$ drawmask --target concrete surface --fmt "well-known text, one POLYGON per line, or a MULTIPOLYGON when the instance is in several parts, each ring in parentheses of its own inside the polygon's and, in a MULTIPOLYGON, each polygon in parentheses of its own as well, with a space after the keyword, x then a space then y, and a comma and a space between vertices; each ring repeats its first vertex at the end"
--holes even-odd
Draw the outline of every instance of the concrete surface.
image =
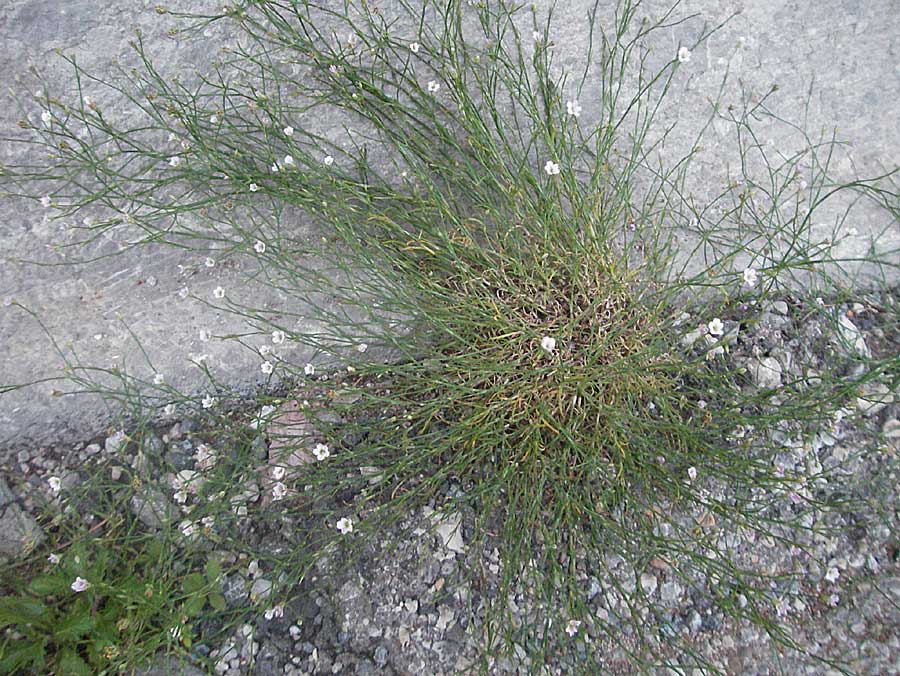
MULTIPOLYGON (((13 299, 37 312, 61 347, 87 365, 106 367, 124 362, 132 369, 147 371, 129 328, 168 381, 188 389, 202 382, 188 355, 206 353, 211 370, 225 383, 242 387, 260 380, 259 357, 229 341, 199 341, 201 328, 219 334, 248 330, 241 322, 176 294, 183 286, 206 298, 217 284, 257 303, 305 314, 300 300, 238 282, 252 263, 236 260, 209 269, 203 265, 203 254, 164 248, 144 249, 77 267, 42 267, 17 261, 24 257, 48 263, 60 260, 50 247, 66 238, 61 224, 50 221, 47 210, 16 199, 0 202, 0 341, 0 385, 58 375, 62 362, 34 321, 10 303, 13 299)), ((683 3, 679 15, 701 15, 658 35, 655 48, 666 55, 695 40, 705 22, 714 26, 735 12, 740 12, 693 55, 660 119, 681 121, 685 127, 669 141, 663 153, 679 158, 703 120, 727 66, 732 77, 724 102, 738 103, 742 90, 761 93, 780 85, 769 104, 787 119, 805 123, 811 131, 836 127, 841 138, 852 144, 835 165, 839 178, 880 173, 896 164, 900 147, 900 32, 893 17, 899 12, 896 0, 825 0, 813 3, 797 0, 691 0, 683 3), (815 88, 806 111, 808 89, 813 79, 815 88)), ((155 2, 118 2, 107 0, 6 0, 0 7, 0 79, 15 96, 26 93, 31 65, 37 67, 54 89, 71 87, 69 71, 53 50, 75 53, 88 71, 108 69, 111 59, 134 62, 129 45, 135 27, 142 30, 149 52, 168 73, 192 74, 228 37, 214 34, 185 43, 166 36, 173 20, 154 11, 155 2)), ((60 384, 48 383, 0 396, 0 449, 75 439, 98 430, 106 415, 100 401, 50 395, 60 384)), ((560 66, 577 71, 584 58, 587 26, 583 16, 593 0, 559 1, 552 36, 560 66)), ((729 128, 715 125, 689 180, 700 199, 724 183, 736 160, 729 128)), ((22 145, 0 143, 0 162, 42 161, 22 145)), ((887 223, 882 214, 853 221, 859 244, 887 223)), ((7 98, 0 110, 0 125, 13 137, 22 112, 7 98)), ((763 139, 773 147, 796 142, 762 123, 763 139)), ((653 0, 641 12, 656 17, 667 3, 653 0)), ((116 243, 100 241, 88 251, 95 254, 116 249, 116 243)), ((896 247, 900 240, 897 232, 882 241, 886 248, 896 247)), ((174 2, 169 6, 198 9, 197 2, 174 2)), ((538 12, 550 4, 541 0, 538 12)), ((39 111, 25 110, 35 119, 39 111)))

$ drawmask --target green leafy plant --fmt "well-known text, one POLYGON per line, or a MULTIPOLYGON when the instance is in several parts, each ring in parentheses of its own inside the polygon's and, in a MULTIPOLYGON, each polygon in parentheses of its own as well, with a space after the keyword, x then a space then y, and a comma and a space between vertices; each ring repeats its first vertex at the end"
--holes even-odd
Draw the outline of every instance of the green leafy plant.
MULTIPOLYGON (((304 496, 292 505, 315 525, 291 556, 286 578, 299 584, 335 543, 349 551, 423 507, 460 516, 468 533, 470 578, 487 594, 470 608, 483 650, 482 670, 524 645, 534 671, 551 656, 593 674, 603 651, 576 652, 583 642, 616 641, 635 667, 711 665, 687 640, 666 632, 666 613, 643 587, 644 573, 655 565, 733 621, 761 625, 776 642, 792 644, 777 618, 777 594, 799 571, 762 571, 732 555, 729 536, 741 532, 810 553, 848 501, 828 489, 828 469, 786 471, 778 465, 785 434, 806 443, 840 419, 867 383, 898 383, 897 355, 871 357, 845 350, 809 369, 793 364, 766 387, 750 376, 772 366, 751 353, 734 362, 744 329, 760 321, 771 300, 789 298, 798 314, 828 312, 865 270, 895 268, 894 252, 842 253, 841 230, 852 207, 868 202, 894 227, 899 212, 893 172, 869 180, 835 181, 830 172, 835 140, 815 140, 796 127, 801 151, 776 157, 753 135, 756 121, 779 122, 763 99, 737 110, 714 105, 709 119, 732 127, 744 171, 702 207, 689 198, 687 172, 700 144, 667 167, 656 153, 671 131, 653 125, 690 52, 711 34, 705 28, 685 50, 652 60, 647 44, 654 33, 677 25, 670 12, 656 21, 636 21, 637 5, 626 1, 601 25, 597 6, 588 17, 592 69, 575 82, 556 66, 547 23, 509 3, 398 3, 394 19, 366 2, 338 11, 322 3, 283 0, 237 2, 219 14, 185 17, 198 28, 224 21, 243 37, 195 88, 161 76, 137 41, 143 67, 125 84, 84 73, 72 60, 79 88, 74 101, 38 98, 49 122, 34 125, 36 143, 54 155, 53 166, 8 171, 9 180, 37 196, 36 182, 63 219, 96 208, 81 245, 102 235, 128 237, 133 246, 160 242, 257 258, 255 279, 303 302, 311 309, 274 313, 237 303, 224 288, 212 300, 269 333, 305 346, 309 362, 326 358, 350 368, 321 405, 293 412, 315 430, 282 441, 282 453, 309 457, 314 433, 334 451, 320 462, 303 462, 280 488, 304 496), (141 125, 121 127, 88 96, 97 88, 125 97, 143 117, 141 125), (348 145, 338 143, 316 124, 323 119, 347 120, 348 145), (323 226, 314 236, 291 223, 291 209, 299 209, 323 226), (482 554, 497 548, 502 571, 491 574, 482 554), (838 213, 829 232, 817 218, 835 205, 838 213), (532 621, 517 625, 512 608, 525 604, 532 621), (316 325, 296 327, 293 320, 315 312, 316 325), (587 597, 584 582, 600 579, 600 592, 587 597)), ((190 406, 225 436, 247 433, 215 407, 131 375, 133 387, 103 389, 108 397, 149 407, 190 406)), ((299 400, 312 387, 305 364, 260 352, 263 374, 281 376, 299 400)), ((196 572, 184 588, 190 617, 204 608, 209 580, 196 572)), ((108 372, 79 364, 71 376, 89 390, 108 372)), ((231 336, 255 351, 248 336, 231 336)))

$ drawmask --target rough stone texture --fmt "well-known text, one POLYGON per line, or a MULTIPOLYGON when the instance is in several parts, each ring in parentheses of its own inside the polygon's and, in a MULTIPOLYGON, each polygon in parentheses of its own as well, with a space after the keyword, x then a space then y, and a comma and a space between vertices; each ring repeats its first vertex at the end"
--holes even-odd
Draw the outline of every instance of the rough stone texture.
MULTIPOLYGON (((767 102, 787 120, 804 121, 811 132, 837 127, 840 137, 851 144, 849 152, 838 152, 833 169, 839 178, 879 173, 900 148, 900 123, 895 106, 900 96, 900 37, 888 17, 896 13, 894 0, 805 2, 782 0, 689 0, 680 7, 682 15, 699 15, 656 36, 658 59, 670 59, 680 44, 692 44, 706 24, 715 26, 734 13, 738 14, 695 53, 675 83, 670 101, 659 118, 667 123, 678 119, 684 126, 667 141, 662 153, 676 159, 690 147, 727 68, 732 78, 723 98, 724 106, 751 99, 780 85, 767 102)), ((210 369, 226 385, 247 386, 259 379, 258 356, 231 341, 199 341, 201 328, 216 334, 247 331, 248 326, 203 304, 175 295, 183 285, 205 299, 218 284, 239 300, 253 299, 257 306, 288 309, 303 314, 301 301, 237 282, 250 262, 236 259, 227 264, 205 269, 201 254, 161 247, 130 251, 78 267, 36 267, 19 259, 49 263, 61 260, 49 247, 62 241, 63 225, 49 220, 47 211, 19 199, 0 202, 0 300, 16 300, 37 313, 67 356, 77 353, 83 364, 104 367, 126 363, 132 371, 150 373, 128 331, 132 330, 167 381, 189 391, 203 384, 200 372, 188 362, 189 354, 208 353, 210 369)), ((72 88, 68 67, 53 50, 74 54, 88 71, 109 72, 112 58, 132 66, 136 60, 129 46, 135 27, 142 31, 147 51, 165 73, 191 77, 225 40, 213 28, 190 42, 166 36, 173 20, 154 11, 155 2, 121 3, 110 0, 9 0, 0 9, 0 68, 4 86, 21 96, 36 85, 27 68, 37 66, 53 92, 72 88)), ((99 400, 50 396, 55 383, 46 383, 5 395, 0 410, 0 447, 20 447, 52 440, 83 437, 97 429, 106 414, 99 400)), ((62 362, 33 319, 17 307, 0 302, 0 343, 4 365, 3 382, 23 382, 60 374, 62 362)), ((687 181, 700 200, 716 192, 736 167, 732 128, 715 122, 687 181)), ((552 34, 558 66, 578 74, 586 50, 588 0, 559 3, 552 34)), ((842 251, 857 251, 886 224, 883 218, 861 218, 845 225, 857 229, 842 251)), ((757 129, 766 147, 788 153, 797 146, 797 138, 763 120, 757 129)), ((38 113, 23 96, 24 110, 15 105, 0 106, 4 137, 22 135, 15 121, 38 113)), ((4 142, 0 146, 1 162, 41 161, 25 147, 4 142)), ((122 244, 101 239, 80 254, 99 255, 116 250, 122 244)), ((643 5, 640 13, 658 17, 668 0, 654 0, 643 5)), ((581 92, 584 125, 592 121, 590 88, 581 92)), ((170 8, 202 11, 208 3, 177 1, 170 8)), ((897 242, 897 233, 882 236, 885 247, 897 242)), ((536 2, 540 14, 550 3, 536 2)), ((296 354, 298 364, 308 355, 296 354)))
POLYGON ((13 558, 29 551, 45 537, 44 533, 34 519, 22 510, 20 506, 14 501, 15 497, 4 480, 0 477, 0 561, 4 558, 13 558))

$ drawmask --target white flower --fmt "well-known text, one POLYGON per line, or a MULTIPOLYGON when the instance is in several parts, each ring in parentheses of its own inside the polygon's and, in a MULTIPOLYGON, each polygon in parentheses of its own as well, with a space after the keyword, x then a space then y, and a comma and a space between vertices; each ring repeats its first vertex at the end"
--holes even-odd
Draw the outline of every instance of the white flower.
POLYGON ((221 286, 217 286, 213 291, 213 296, 217 299, 223 299, 225 296, 225 291, 221 286))
POLYGON ((279 171, 279 166, 276 162, 271 165, 270 169, 272 173, 278 173, 279 171))
POLYGON ((570 620, 567 624, 565 628, 566 633, 571 637, 575 635, 578 632, 582 622, 577 620, 570 620))
POLYGON ((535 42, 539 42, 543 40, 543 35, 540 31, 534 30, 532 34, 533 39, 535 42))
POLYGON ((260 345, 259 351, 260 355, 264 357, 271 353, 272 349, 273 348, 269 345, 265 344, 261 346, 260 345))
POLYGON ((681 47, 678 51, 677 56, 677 60, 681 63, 685 63, 689 62, 691 58, 691 54, 690 50, 685 47, 681 47))
POLYGON ((273 373, 274 367, 272 363, 268 361, 264 361, 260 366, 262 373, 268 375, 273 373))
POLYGON ((544 170, 547 174, 551 176, 560 174, 560 166, 556 163, 549 159, 544 166, 544 170))
POLYGON ((836 607, 839 603, 840 597, 836 594, 831 594, 828 599, 828 604, 832 607, 836 607))
POLYGON ((60 557, 56 554, 52 553, 47 557, 48 562, 52 564, 53 565, 58 565, 60 561, 60 557))
POLYGON ((706 401, 701 399, 702 400, 698 400, 697 405, 701 410, 705 409, 707 407, 707 403, 706 401))
POLYGON ((217 124, 219 120, 218 115, 214 114, 210 116, 209 121, 212 124, 217 124))
POLYGON ((302 635, 301 629, 296 625, 291 625, 289 628, 289 633, 293 641, 298 641, 302 635))
POLYGON ((274 618, 279 618, 283 617, 284 611, 283 605, 279 604, 265 611, 264 615, 266 620, 271 620, 274 618))
POLYGON ((719 336, 723 335, 724 331, 724 325, 720 318, 715 318, 708 323, 707 327, 710 335, 715 336, 719 336))
POLYGON ((169 165, 173 167, 177 167, 181 164, 182 160, 179 156, 173 156, 169 158, 169 165))
POLYGON ((330 155, 328 155, 324 157, 323 162, 326 166, 330 166, 334 163, 334 158, 330 155))
POLYGON ((215 403, 215 398, 210 395, 208 395, 202 399, 202 405, 204 409, 208 409, 212 407, 215 403))
POLYGON ((170 403, 165 406, 163 410, 164 414, 168 416, 174 415, 175 411, 175 405, 170 403))
POLYGON ((287 488, 285 484, 281 482, 276 482, 272 487, 272 497, 273 501, 280 501, 286 496, 287 492, 287 488))
POLYGON ((315 374, 315 366, 308 362, 304 368, 304 372, 307 376, 311 376, 315 374))
POLYGON ((757 270, 751 267, 747 267, 743 272, 743 277, 744 283, 747 287, 752 288, 754 287, 758 280, 758 275, 757 270))
POLYGON ((41 119, 45 125, 50 126, 52 119, 52 113, 48 110, 46 110, 41 113, 41 119))
POLYGON ((179 298, 184 299, 189 295, 189 289, 186 287, 182 287, 182 288, 178 290, 177 295, 179 298))
POLYGON ((56 476, 52 476, 48 478, 48 484, 51 490, 54 494, 58 494, 61 489, 61 479, 56 476))
POLYGON ((569 100, 566 105, 568 115, 573 116, 577 118, 581 114, 582 108, 577 100, 569 100))
POLYGON ((356 348, 358 352, 363 353, 367 352, 368 346, 366 343, 359 343, 356 348))
POLYGON ((259 188, 257 184, 255 183, 250 183, 249 188, 250 192, 257 192, 259 188))
POLYGON ((834 584, 840 577, 840 573, 836 567, 830 567, 827 571, 825 575, 825 579, 834 584))
POLYGON ((290 155, 286 155, 283 160, 283 163, 285 167, 291 167, 295 166, 295 162, 293 157, 290 155))
POLYGON ((51 196, 47 195, 43 197, 40 200, 41 205, 45 208, 50 208, 52 204, 51 196))
POLYGON ((409 46, 410 51, 414 53, 418 53, 420 51, 420 47, 419 43, 415 42, 411 42, 409 46))
POLYGON ((272 342, 276 344, 280 344, 284 342, 286 338, 285 332, 281 330, 275 330, 272 334, 272 342))
POLYGON ((285 136, 292 137, 294 134, 294 129, 291 125, 287 126, 283 129, 283 134, 284 132, 285 136))
POLYGON ((313 448, 313 453, 317 459, 317 460, 321 461, 327 459, 330 455, 330 451, 327 445, 320 443, 313 448))
POLYGON ((216 262, 212 257, 207 257, 204 263, 206 267, 211 268, 215 266, 216 262))
POLYGON ((430 93, 436 93, 440 90, 440 85, 437 81, 432 80, 427 83, 427 91, 430 93))
POLYGON ((71 590, 77 593, 84 591, 92 585, 88 581, 82 578, 77 576, 73 582, 70 586, 71 590))
POLYGON ((206 516, 201 518, 200 522, 202 527, 207 530, 212 530, 215 524, 214 516, 206 516))
POLYGON ((691 466, 693 467, 688 468, 687 473, 691 481, 692 481, 696 480, 698 473, 696 467, 691 466))
POLYGON ((153 380, 153 384, 156 385, 160 385, 164 384, 165 380, 164 376, 160 373, 156 373, 154 376, 153 380))
POLYGON ((717 356, 724 355, 725 349, 723 345, 719 345, 709 350, 706 354, 706 360, 710 361, 716 358, 717 356))
POLYGON ((266 251, 266 243, 260 240, 257 240, 253 248, 257 253, 262 254, 266 251))
POLYGON ((353 531, 353 523, 351 517, 343 517, 336 522, 336 527, 341 533, 345 535, 353 531))
POLYGON ((180 531, 184 537, 191 538, 197 534, 198 528, 196 523, 190 520, 183 520, 179 525, 180 531))
POLYGON ((169 633, 172 639, 176 641, 180 640, 182 635, 183 625, 177 625, 169 628, 169 633))
POLYGON ((548 336, 544 336, 541 340, 541 347, 545 352, 551 353, 555 350, 556 346, 556 340, 552 337, 548 336))
POLYGON ((285 477, 286 473, 286 468, 283 466, 274 466, 271 473, 273 478, 277 481, 281 481, 285 477))
POLYGON ((252 560, 249 564, 247 570, 249 577, 255 577, 259 572, 259 564, 258 560, 252 560))
POLYGON ((204 342, 205 342, 209 341, 211 336, 210 332, 206 329, 201 329, 199 332, 199 339, 204 342))

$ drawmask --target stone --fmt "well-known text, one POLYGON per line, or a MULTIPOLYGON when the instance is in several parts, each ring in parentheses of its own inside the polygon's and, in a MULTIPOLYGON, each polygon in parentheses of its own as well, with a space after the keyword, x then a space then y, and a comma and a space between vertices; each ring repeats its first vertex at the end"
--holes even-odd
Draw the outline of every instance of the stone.
POLYGON ((838 336, 842 347, 849 348, 848 352, 854 352, 860 356, 866 358, 871 358, 871 353, 865 341, 862 333, 850 319, 846 315, 840 314, 838 321, 838 336))
POLYGON ((641 587, 647 596, 651 596, 656 590, 658 583, 656 576, 650 573, 643 573, 640 578, 641 587))
POLYGON ((165 449, 165 445, 159 437, 151 431, 142 436, 140 443, 140 451, 149 458, 157 460, 161 459, 165 449))
POLYGON ((0 558, 14 558, 28 554, 39 544, 44 540, 46 536, 36 521, 16 504, 8 504, 7 506, 0 508, 0 558))
POLYGON ((131 508, 137 519, 151 529, 158 529, 177 518, 178 512, 176 508, 160 490, 149 486, 142 486, 131 498, 131 508))
POLYGON ((250 589, 250 599, 254 602, 266 599, 271 593, 273 586, 272 582, 266 578, 258 577, 254 581, 250 589))
POLYGON ((660 591, 660 600, 667 603, 675 603, 680 599, 683 593, 683 589, 679 583, 673 580, 672 581, 668 581, 661 586, 660 591))
POLYGON ((442 546, 451 552, 456 553, 464 553, 466 550, 462 534, 462 519, 459 513, 446 514, 426 507, 422 510, 426 517, 431 517, 433 521, 438 524, 435 531, 442 546))
POLYGON ((120 430, 105 439, 104 448, 106 453, 111 456, 118 457, 124 450, 128 442, 128 438, 124 431, 120 430))
POLYGON ((782 382, 782 369, 780 363, 772 357, 766 357, 761 359, 757 359, 752 362, 750 366, 750 375, 756 387, 766 390, 775 389, 781 386, 782 382))
POLYGON ((860 391, 860 395, 857 399, 857 407, 864 416, 869 417, 874 416, 894 401, 894 396, 889 387, 882 383, 873 383, 869 382, 861 386, 860 391))
POLYGON ((900 439, 900 420, 893 418, 886 421, 885 422, 882 428, 882 434, 889 439, 900 439))

